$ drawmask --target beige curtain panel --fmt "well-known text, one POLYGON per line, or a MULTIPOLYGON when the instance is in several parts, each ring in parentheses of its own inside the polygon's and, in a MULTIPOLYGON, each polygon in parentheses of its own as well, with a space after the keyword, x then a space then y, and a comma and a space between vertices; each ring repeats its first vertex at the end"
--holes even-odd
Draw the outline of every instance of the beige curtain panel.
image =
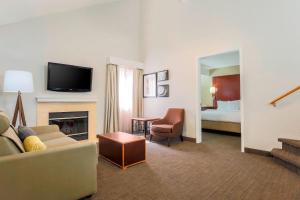
POLYGON ((132 112, 133 117, 143 117, 143 70, 141 69, 135 69, 133 75, 133 114, 132 112))
POLYGON ((118 88, 118 69, 117 65, 109 64, 107 66, 106 85, 105 108, 104 129, 104 133, 115 132, 119 130, 119 100, 118 93, 119 95, 118 88))

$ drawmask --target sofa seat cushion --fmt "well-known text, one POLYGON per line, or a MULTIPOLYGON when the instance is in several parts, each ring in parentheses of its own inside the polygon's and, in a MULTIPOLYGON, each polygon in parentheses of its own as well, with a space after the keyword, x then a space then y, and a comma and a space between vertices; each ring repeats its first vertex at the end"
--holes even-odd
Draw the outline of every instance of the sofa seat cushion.
POLYGON ((61 132, 53 132, 51 133, 40 134, 36 135, 40 138, 40 140, 44 142, 50 140, 60 138, 67 137, 66 135, 61 132))
POLYGON ((53 148, 61 146, 69 145, 70 144, 74 144, 78 143, 77 141, 69 137, 65 136, 64 137, 52 139, 45 141, 44 140, 44 144, 48 147, 46 148, 53 148))
POLYGON ((151 130, 155 132, 166 133, 171 133, 173 128, 173 125, 161 124, 159 125, 152 125, 151 130))

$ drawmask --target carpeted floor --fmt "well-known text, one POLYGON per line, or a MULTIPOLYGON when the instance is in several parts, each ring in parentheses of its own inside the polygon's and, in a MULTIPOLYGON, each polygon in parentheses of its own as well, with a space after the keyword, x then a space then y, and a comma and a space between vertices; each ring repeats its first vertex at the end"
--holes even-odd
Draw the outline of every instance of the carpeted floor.
POLYGON ((281 200, 300 199, 300 177, 277 164, 272 161, 273 158, 240 153, 240 138, 236 137, 205 133, 203 144, 195 144, 190 142, 176 143, 169 148, 163 144, 153 143, 147 143, 147 162, 131 167, 126 170, 122 170, 101 159, 99 160, 98 173, 98 193, 91 199, 112 200, 187 200, 195 200, 210 199, 214 200, 225 199, 231 200, 238 199, 257 200, 255 199, 268 200, 281 200))

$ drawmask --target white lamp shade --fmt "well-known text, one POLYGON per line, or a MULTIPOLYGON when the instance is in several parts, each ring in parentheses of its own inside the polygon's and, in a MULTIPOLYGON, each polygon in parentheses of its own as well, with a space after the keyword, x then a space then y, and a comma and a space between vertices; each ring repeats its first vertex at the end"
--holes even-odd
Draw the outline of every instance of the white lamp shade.
POLYGON ((215 94, 217 90, 217 88, 213 86, 211 87, 210 88, 210 92, 211 94, 215 94))
POLYGON ((4 79, 3 92, 17 92, 19 91, 23 93, 30 93, 34 91, 33 86, 33 79, 32 74, 31 72, 14 70, 7 70, 4 75, 4 79))

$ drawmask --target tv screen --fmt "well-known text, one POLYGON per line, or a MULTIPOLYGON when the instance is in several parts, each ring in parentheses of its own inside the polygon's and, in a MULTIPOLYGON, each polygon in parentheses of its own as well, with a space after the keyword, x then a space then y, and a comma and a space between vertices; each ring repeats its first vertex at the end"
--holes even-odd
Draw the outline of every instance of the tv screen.
POLYGON ((87 92, 91 91, 92 81, 92 75, 93 69, 91 68, 77 66, 55 63, 49 62, 48 65, 48 74, 47 89, 52 91, 67 92, 87 92))

